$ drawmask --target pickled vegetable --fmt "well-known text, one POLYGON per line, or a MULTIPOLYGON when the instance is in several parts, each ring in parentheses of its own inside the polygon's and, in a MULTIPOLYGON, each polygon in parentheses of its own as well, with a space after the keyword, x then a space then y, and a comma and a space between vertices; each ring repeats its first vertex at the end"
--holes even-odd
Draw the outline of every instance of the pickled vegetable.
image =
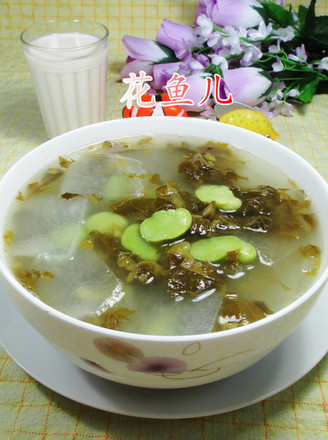
POLYGON ((135 216, 143 219, 149 217, 156 212, 162 210, 175 209, 176 205, 169 200, 162 198, 157 198, 139 197, 141 198, 125 199, 121 200, 114 203, 110 206, 110 211, 124 216, 135 216))
POLYGON ((219 331, 240 327, 264 318, 273 312, 262 302, 253 302, 240 297, 234 293, 229 293, 225 295, 222 303, 214 330, 219 331))

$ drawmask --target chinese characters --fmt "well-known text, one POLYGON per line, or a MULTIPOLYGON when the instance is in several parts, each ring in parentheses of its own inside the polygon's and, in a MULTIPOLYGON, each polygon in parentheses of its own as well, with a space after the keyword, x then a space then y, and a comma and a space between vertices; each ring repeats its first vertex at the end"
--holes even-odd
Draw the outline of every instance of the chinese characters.
MULTIPOLYGON (((124 78, 123 82, 129 85, 128 89, 120 101, 121 102, 127 101, 126 108, 131 109, 133 105, 133 101, 136 101, 139 107, 150 108, 156 106, 156 99, 154 95, 143 99, 150 88, 149 84, 146 83, 153 80, 152 76, 148 75, 143 71, 141 70, 138 77, 134 72, 129 73, 129 78, 124 78)), ((186 83, 186 77, 175 72, 167 83, 166 87, 168 99, 160 102, 160 106, 185 105, 195 105, 195 102, 191 99, 186 98, 186 95, 191 86, 186 83)), ((196 104, 200 106, 204 105, 212 96, 216 103, 226 105, 230 104, 234 102, 231 93, 225 98, 221 98, 220 93, 221 79, 220 75, 216 74, 214 76, 214 86, 213 83, 213 78, 209 77, 206 78, 206 89, 203 98, 196 104)))

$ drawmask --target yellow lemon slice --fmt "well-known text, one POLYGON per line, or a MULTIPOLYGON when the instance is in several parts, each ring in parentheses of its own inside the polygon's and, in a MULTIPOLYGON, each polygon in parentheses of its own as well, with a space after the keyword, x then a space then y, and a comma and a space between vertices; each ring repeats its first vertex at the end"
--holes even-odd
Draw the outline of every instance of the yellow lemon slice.
POLYGON ((280 136, 273 128, 268 118, 258 111, 240 108, 240 109, 231 110, 226 113, 220 117, 219 121, 228 124, 233 125, 247 129, 268 137, 274 140, 278 139, 280 136))

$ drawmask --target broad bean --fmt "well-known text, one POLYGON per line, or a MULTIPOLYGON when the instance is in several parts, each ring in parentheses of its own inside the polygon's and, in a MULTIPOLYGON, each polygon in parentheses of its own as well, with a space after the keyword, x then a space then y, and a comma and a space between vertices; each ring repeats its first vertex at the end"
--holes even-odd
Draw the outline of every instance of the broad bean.
POLYGON ((86 219, 84 226, 88 234, 92 231, 96 230, 104 234, 112 235, 116 237, 120 237, 125 228, 128 226, 128 220, 124 217, 118 214, 104 211, 92 215, 86 219))
POLYGON ((124 247, 132 252, 142 259, 147 260, 155 261, 159 259, 159 254, 156 248, 143 238, 140 233, 140 225, 136 223, 132 224, 125 229, 123 234, 121 238, 121 242, 124 247))
POLYGON ((147 241, 154 242, 159 242, 164 240, 168 240, 176 238, 182 235, 190 228, 192 221, 192 217, 189 211, 184 208, 180 208, 176 209, 162 210, 156 212, 150 217, 146 219, 141 223, 140 230, 141 234, 147 241))
POLYGON ((235 197, 233 193, 230 188, 224 185, 214 185, 209 184, 205 185, 202 185, 196 189, 195 194, 201 201, 205 203, 209 203, 213 201, 216 203, 217 207, 223 210, 229 211, 233 211, 239 209, 242 204, 242 202, 239 198, 235 197))
POLYGON ((257 255, 256 249, 250 244, 234 236, 221 236, 217 237, 213 237, 196 241, 191 246, 191 254, 196 260, 213 262, 217 262, 224 259, 227 256, 228 252, 239 251, 239 258, 241 263, 248 263, 254 260, 257 255))

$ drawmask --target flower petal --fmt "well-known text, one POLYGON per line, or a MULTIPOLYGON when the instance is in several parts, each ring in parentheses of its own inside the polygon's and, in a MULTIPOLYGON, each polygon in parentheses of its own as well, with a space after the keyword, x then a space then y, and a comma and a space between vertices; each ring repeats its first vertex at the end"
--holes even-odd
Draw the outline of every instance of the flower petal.
POLYGON ((152 87, 155 89, 163 89, 163 88, 167 83, 169 81, 173 74, 179 70, 180 62, 174 62, 176 63, 171 63, 157 64, 153 65, 153 78, 152 87))
POLYGON ((161 60, 167 56, 167 55, 160 47, 155 41, 131 36, 124 36, 122 40, 123 47, 129 56, 135 59, 143 60, 153 62, 157 62, 161 60))
MULTIPOLYGON (((189 99, 194 102, 194 106, 188 105, 181 105, 180 107, 187 111, 200 112, 204 108, 197 105, 204 97, 206 93, 207 89, 207 82, 206 77, 201 74, 194 74, 186 77, 185 83, 189 85, 189 89, 184 97, 185 99, 189 99)), ((210 105, 212 104, 212 100, 208 100, 207 104, 210 105)))
POLYGON ((253 67, 244 67, 223 71, 223 77, 226 93, 231 93, 235 102, 240 102, 252 106, 257 105, 265 99, 265 94, 269 89, 271 85, 271 81, 265 76, 261 74, 261 70, 253 67))
POLYGON ((214 24, 221 26, 229 26, 250 28, 259 24, 262 19, 260 15, 253 7, 254 6, 261 8, 261 4, 256 0, 217 0, 214 5, 208 5, 207 11, 211 13, 210 17, 214 24))
POLYGON ((156 39, 158 42, 166 46, 175 51, 178 57, 180 57, 193 46, 197 43, 197 38, 193 30, 190 26, 181 25, 167 19, 164 19, 159 29, 156 39))
POLYGON ((187 363, 183 360, 177 358, 165 357, 146 357, 138 362, 128 364, 127 367, 129 370, 138 372, 163 374, 167 373, 179 373, 185 371, 188 367, 187 363))
POLYGON ((152 75, 153 67, 152 63, 147 61, 139 60, 134 60, 125 64, 120 73, 121 78, 128 78, 131 72, 137 74, 135 75, 139 75, 141 70, 145 71, 146 75, 152 75))

